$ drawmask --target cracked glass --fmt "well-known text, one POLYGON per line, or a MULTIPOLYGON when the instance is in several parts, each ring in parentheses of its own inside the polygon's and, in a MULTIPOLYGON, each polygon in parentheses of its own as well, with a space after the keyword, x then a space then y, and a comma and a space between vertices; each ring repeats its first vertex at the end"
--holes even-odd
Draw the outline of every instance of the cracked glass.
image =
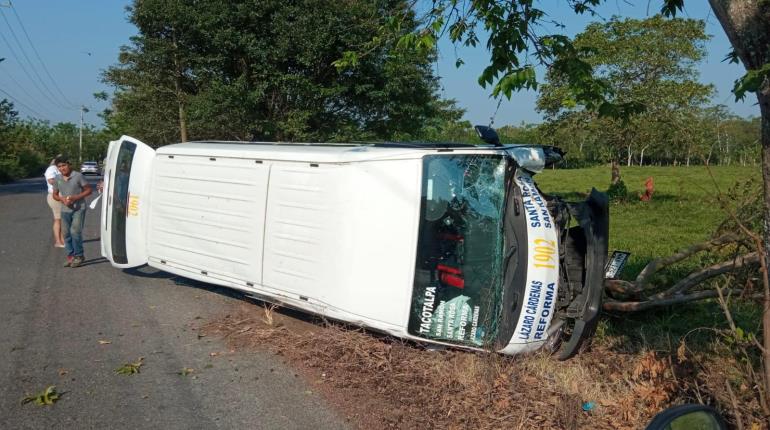
POLYGON ((408 330, 410 334, 430 339, 475 346, 483 346, 493 341, 499 320, 503 283, 503 248, 504 242, 503 223, 507 159, 501 155, 433 155, 424 157, 421 210, 416 267, 408 330))

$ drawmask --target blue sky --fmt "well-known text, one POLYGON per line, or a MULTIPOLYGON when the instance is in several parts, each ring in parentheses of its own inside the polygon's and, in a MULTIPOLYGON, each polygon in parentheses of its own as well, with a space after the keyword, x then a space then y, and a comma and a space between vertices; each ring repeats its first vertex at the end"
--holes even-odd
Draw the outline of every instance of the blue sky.
MULTIPOLYGON (((129 2, 114 0, 80 0, 76 2, 48 0, 15 0, 13 5, 24 26, 23 30, 13 10, 0 6, 0 36, 0 56, 6 59, 0 63, 0 89, 13 97, 22 116, 42 117, 53 122, 80 120, 77 105, 83 104, 91 108, 85 119, 89 124, 101 124, 96 114, 106 106, 94 99, 92 93, 110 89, 100 82, 100 72, 116 62, 120 46, 129 43, 129 37, 137 31, 126 19, 125 7, 129 2), (26 63, 26 71, 22 66, 26 61, 14 38, 14 33, 35 68, 26 63), (46 67, 41 66, 34 51, 27 42, 24 28, 46 67), (47 69, 55 83, 48 79, 47 69), (10 50, 5 40, 9 43, 16 55, 10 50)), ((457 99, 459 107, 466 109, 465 118, 475 124, 488 124, 498 102, 490 98, 490 88, 484 89, 477 84, 477 79, 488 58, 484 49, 458 49, 456 54, 466 62, 464 66, 455 69, 455 48, 447 42, 441 42, 436 70, 442 81, 442 96, 457 99)), ((730 91, 734 79, 743 74, 742 66, 721 62, 730 49, 727 39, 705 0, 687 0, 684 17, 707 19, 707 33, 714 37, 707 43, 708 57, 699 67, 702 82, 714 84, 717 90, 715 102, 724 104, 741 116, 759 115, 759 110, 751 96, 744 102, 735 103, 730 91)), ((548 12, 551 18, 566 25, 565 31, 571 35, 579 32, 592 20, 608 19, 613 15, 643 17, 649 14, 657 12, 660 2, 656 0, 608 0, 598 11, 599 17, 575 16, 562 0, 541 0, 540 7, 548 12)), ((494 122, 498 126, 523 122, 540 122, 540 116, 534 109, 535 92, 521 92, 502 102, 494 122)), ((7 4, 7 0, 0 0, 0 5, 7 4)), ((0 91, 0 98, 8 96, 0 91)))

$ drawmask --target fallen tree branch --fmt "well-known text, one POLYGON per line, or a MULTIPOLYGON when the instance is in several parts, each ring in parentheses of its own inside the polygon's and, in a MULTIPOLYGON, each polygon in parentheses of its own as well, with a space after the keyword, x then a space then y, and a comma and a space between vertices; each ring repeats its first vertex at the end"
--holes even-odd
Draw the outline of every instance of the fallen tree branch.
POLYGON ((632 282, 618 279, 606 279, 604 282, 604 288, 608 291, 614 293, 623 297, 627 297, 635 295, 641 292, 641 289, 637 288, 636 284, 632 282))
POLYGON ((730 232, 716 238, 684 248, 669 256, 653 260, 647 264, 634 281, 634 283, 639 290, 644 290, 648 281, 658 270, 683 260, 699 252, 718 247, 741 240, 742 236, 734 232, 730 232))
POLYGON ((706 280, 746 266, 757 264, 759 263, 759 257, 757 252, 752 252, 724 262, 718 263, 691 274, 679 281, 672 287, 664 291, 649 297, 650 300, 657 300, 678 295, 699 284, 706 280))
MULTIPOLYGON (((621 301, 607 301, 602 304, 605 311, 612 311, 633 312, 645 310, 657 307, 665 306, 700 300, 717 297, 719 293, 715 290, 709 290, 705 291, 700 291, 684 295, 680 295, 662 299, 631 302, 621 301)), ((735 294, 740 294, 744 291, 740 289, 729 290, 735 294)), ((749 296, 752 298, 761 298, 764 294, 756 294, 749 296)))

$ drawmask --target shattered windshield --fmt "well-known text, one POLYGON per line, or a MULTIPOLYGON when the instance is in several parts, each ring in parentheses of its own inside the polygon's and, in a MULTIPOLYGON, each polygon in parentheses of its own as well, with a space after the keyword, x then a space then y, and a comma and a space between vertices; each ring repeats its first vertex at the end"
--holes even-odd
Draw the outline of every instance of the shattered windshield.
POLYGON ((499 155, 434 155, 424 157, 421 212, 415 278, 408 330, 413 335, 439 340, 481 346, 494 338, 500 313, 500 299, 502 295, 503 236, 503 210, 505 198, 505 186, 506 158, 499 155))

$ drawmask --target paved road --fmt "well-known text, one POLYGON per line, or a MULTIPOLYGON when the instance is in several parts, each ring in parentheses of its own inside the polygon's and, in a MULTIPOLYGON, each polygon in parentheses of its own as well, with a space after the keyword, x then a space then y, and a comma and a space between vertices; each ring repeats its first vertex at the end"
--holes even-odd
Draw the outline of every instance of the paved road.
POLYGON ((192 328, 238 304, 241 299, 234 293, 214 287, 177 284, 167 275, 147 267, 134 274, 114 269, 99 256, 98 211, 88 212, 85 232, 86 264, 78 269, 63 268, 64 252, 52 246, 50 227, 51 221, 42 180, 27 180, 0 187, 0 362, 0 429, 142 429, 241 429, 344 428, 343 420, 335 414, 285 365, 270 353, 244 352, 229 353, 221 340, 198 336, 192 328), (24 396, 42 391, 49 384, 66 393, 52 408, 19 404, 24 396), (114 374, 114 369, 141 356, 145 358, 140 374, 129 376, 114 374), (182 376, 177 373, 184 367, 196 369, 192 375, 182 376), (109 340, 111 344, 101 345, 98 340, 109 340))

